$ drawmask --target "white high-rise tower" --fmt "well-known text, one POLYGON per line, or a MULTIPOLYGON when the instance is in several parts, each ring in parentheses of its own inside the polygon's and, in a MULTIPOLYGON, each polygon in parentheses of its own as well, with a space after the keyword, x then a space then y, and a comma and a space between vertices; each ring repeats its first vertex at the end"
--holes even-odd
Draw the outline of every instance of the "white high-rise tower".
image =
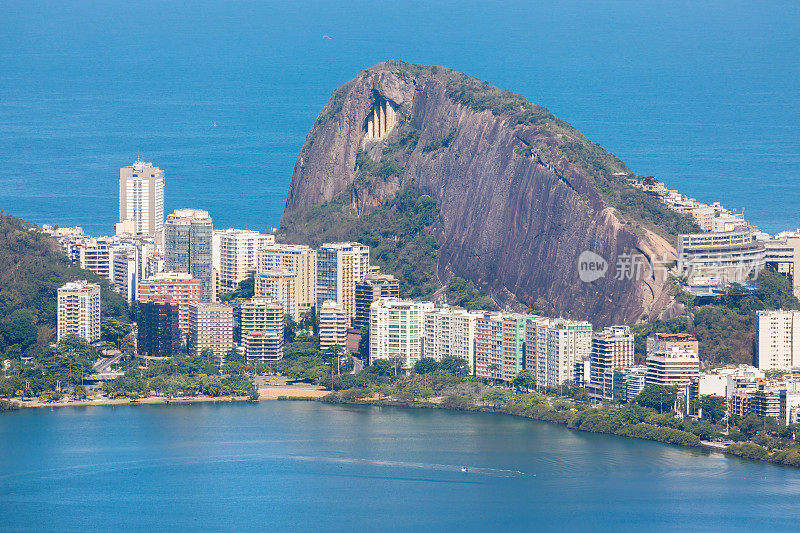
POLYGON ((153 236, 158 243, 162 243, 164 218, 164 171, 150 163, 138 159, 132 165, 120 168, 119 193, 119 223, 128 222, 135 229, 135 233, 153 236))

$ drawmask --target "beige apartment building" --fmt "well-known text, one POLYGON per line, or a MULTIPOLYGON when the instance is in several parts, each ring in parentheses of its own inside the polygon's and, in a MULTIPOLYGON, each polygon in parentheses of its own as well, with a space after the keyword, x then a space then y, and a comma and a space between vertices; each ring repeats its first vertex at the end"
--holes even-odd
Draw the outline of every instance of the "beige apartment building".
POLYGON ((258 254, 258 260, 256 276, 257 291, 260 279, 261 292, 255 293, 259 296, 278 298, 267 294, 267 290, 277 291, 278 295, 283 290, 287 290, 288 280, 281 280, 287 270, 294 276, 293 285, 294 294, 292 298, 287 295, 281 300, 287 308, 288 312, 295 320, 299 320, 303 314, 317 305, 317 251, 305 245, 281 244, 267 244, 258 254), (275 284, 284 284, 284 289, 275 288, 275 284))
POLYGON ((135 233, 149 235, 155 238, 158 243, 163 243, 164 205, 164 171, 146 162, 137 159, 132 165, 120 168, 119 189, 119 222, 133 221, 133 225, 127 223, 126 230, 135 229, 135 233))
POLYGON ((651 384, 669 386, 684 387, 688 385, 699 377, 699 357, 694 351, 677 346, 673 346, 669 348, 657 349, 646 358, 646 369, 645 384, 651 384))
POLYGON ((474 374, 475 356, 476 322, 484 314, 477 312, 472 312, 461 308, 449 307, 443 307, 434 309, 425 313, 424 318, 423 357, 429 357, 439 361, 446 357, 455 357, 463 359, 467 362, 470 374, 474 374))
POLYGON ((324 351, 334 346, 339 346, 345 350, 347 344, 348 316, 342 305, 330 300, 323 303, 319 313, 319 326, 320 350, 324 351))
POLYGON ((188 305, 189 312, 187 346, 190 355, 200 355, 204 349, 211 349, 216 357, 224 358, 229 349, 234 347, 233 329, 234 323, 233 308, 224 304, 200 302, 188 305))
POLYGON ((284 314, 290 315, 296 320, 300 320, 301 314, 297 305, 296 299, 296 289, 295 284, 297 277, 293 272, 285 268, 282 268, 256 273, 254 282, 254 297, 270 299, 280 303, 284 310, 284 314))
POLYGON ((236 229, 214 230, 212 240, 212 259, 213 267, 217 270, 219 282, 217 288, 220 293, 235 290, 240 282, 256 272, 258 264, 258 253, 266 246, 275 242, 275 237, 271 234, 263 234, 257 231, 236 229))
POLYGON ((768 310, 757 312, 757 333, 755 361, 755 366, 762 370, 786 370, 800 366, 800 311, 792 310, 768 310))
POLYGON ((67 335, 74 334, 80 336, 88 342, 92 342, 100 339, 101 305, 100 286, 83 280, 71 281, 57 290, 57 337, 59 341, 67 335))
POLYGON ((646 345, 646 354, 648 357, 660 350, 668 350, 675 347, 689 350, 699 356, 699 342, 693 335, 686 333, 656 333, 652 336, 647 338, 646 345))
POLYGON ((576 364, 590 359, 592 326, 588 321, 578 321, 561 318, 553 318, 531 317, 527 324, 525 335, 526 339, 526 367, 535 374, 537 381, 537 386, 556 387, 567 381, 574 381, 576 364))

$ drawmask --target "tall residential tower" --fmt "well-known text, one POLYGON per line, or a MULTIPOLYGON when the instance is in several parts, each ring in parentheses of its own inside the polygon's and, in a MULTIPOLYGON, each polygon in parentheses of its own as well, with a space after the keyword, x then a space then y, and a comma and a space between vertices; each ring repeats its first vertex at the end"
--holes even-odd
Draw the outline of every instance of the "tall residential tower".
POLYGON ((120 168, 119 191, 119 222, 132 221, 135 228, 135 233, 153 236, 160 243, 163 235, 164 213, 164 171, 149 162, 145 162, 137 159, 132 165, 120 168))
POLYGON ((165 257, 164 270, 170 272, 189 273, 193 277, 202 281, 203 301, 214 301, 215 295, 212 256, 212 236, 213 230, 212 219, 207 211, 195 209, 178 209, 168 216, 164 228, 164 253, 165 257))

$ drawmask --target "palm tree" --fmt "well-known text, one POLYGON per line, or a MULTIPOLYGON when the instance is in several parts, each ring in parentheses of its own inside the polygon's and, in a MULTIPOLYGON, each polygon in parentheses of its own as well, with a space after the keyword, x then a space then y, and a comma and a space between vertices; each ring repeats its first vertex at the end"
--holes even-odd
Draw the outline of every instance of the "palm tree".
POLYGON ((497 373, 500 369, 499 365, 496 363, 492 363, 489 368, 491 373, 493 383, 496 384, 497 382, 495 377, 495 373, 497 373))

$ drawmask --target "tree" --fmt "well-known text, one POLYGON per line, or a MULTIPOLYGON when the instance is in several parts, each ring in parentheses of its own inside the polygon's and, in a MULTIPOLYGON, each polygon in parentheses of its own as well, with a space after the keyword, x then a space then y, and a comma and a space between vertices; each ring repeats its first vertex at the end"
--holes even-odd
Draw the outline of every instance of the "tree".
POLYGON ((229 292, 220 294, 219 299, 224 302, 229 302, 238 299, 249 299, 253 298, 255 293, 254 288, 254 275, 251 274, 244 280, 239 283, 236 289, 229 292))
POLYGON ((423 357, 416 362, 414 366, 414 372, 418 374, 428 374, 435 371, 439 369, 439 365, 433 358, 427 357, 423 357))
POLYGON ((312 308, 308 310, 302 315, 300 323, 301 327, 306 330, 310 329, 312 332, 312 336, 317 337, 319 334, 318 326, 319 326, 315 309, 313 306, 312 308))
POLYGON ((526 369, 519 372, 512 382, 513 386, 526 391, 527 392, 536 386, 536 380, 529 370, 526 369))
POLYGON ((119 349, 124 338, 131 333, 131 325, 119 319, 111 317, 104 317, 101 321, 101 339, 112 344, 119 349))
POLYGON ((726 411, 726 399, 723 397, 708 395, 704 395, 700 397, 698 404, 698 408, 702 410, 702 419, 715 423, 723 419, 726 411))
POLYGON ((284 344, 288 344, 293 343, 296 337, 296 331, 298 327, 298 323, 294 320, 292 316, 288 314, 284 315, 284 327, 283 332, 284 340, 284 344))
POLYGON ((373 363, 365 370, 370 373, 375 374, 379 376, 391 376, 393 372, 392 365, 390 361, 386 359, 377 359, 371 362, 373 363))
POLYGON ((489 367, 490 372, 492 376, 493 381, 497 382, 496 381, 494 377, 495 373, 496 373, 500 370, 500 366, 496 363, 491 363, 489 367))
POLYGON ((496 409, 499 408, 507 403, 513 395, 513 392, 507 389, 501 388, 492 388, 483 393, 482 399, 496 409))
POLYGON ((89 345, 89 343, 83 338, 74 334, 65 335, 59 342, 58 347, 59 352, 63 354, 70 353, 83 358, 90 359, 95 359, 97 356, 96 349, 89 345))
POLYGON ((361 359, 365 362, 369 360, 369 328, 365 325, 361 330, 361 337, 359 341, 358 350, 359 355, 361 359))
POLYGON ((674 387, 670 387, 659 385, 649 384, 644 387, 640 394, 633 400, 640 405, 654 409, 661 413, 671 411, 675 403, 677 395, 674 387))
POLYGON ((441 370, 449 374, 456 376, 469 375, 469 366, 467 360, 463 358, 454 356, 446 356, 440 361, 439 366, 441 370))
POLYGON ((121 340, 119 347, 123 354, 130 356, 135 355, 135 345, 133 337, 130 333, 121 340))
POLYGON ((82 385, 78 385, 73 388, 72 396, 76 399, 85 399, 87 395, 87 393, 86 388, 82 385))
POLYGON ((244 354, 240 350, 235 347, 233 347, 226 352, 225 359, 226 364, 236 363, 240 363, 245 364, 245 359, 244 354))
POLYGON ((3 339, 8 346, 15 345, 20 345, 21 350, 25 350, 37 341, 38 335, 37 328, 35 324, 35 318, 32 312, 27 309, 19 309, 12 312, 9 316, 7 322, 0 327, 3 339))

